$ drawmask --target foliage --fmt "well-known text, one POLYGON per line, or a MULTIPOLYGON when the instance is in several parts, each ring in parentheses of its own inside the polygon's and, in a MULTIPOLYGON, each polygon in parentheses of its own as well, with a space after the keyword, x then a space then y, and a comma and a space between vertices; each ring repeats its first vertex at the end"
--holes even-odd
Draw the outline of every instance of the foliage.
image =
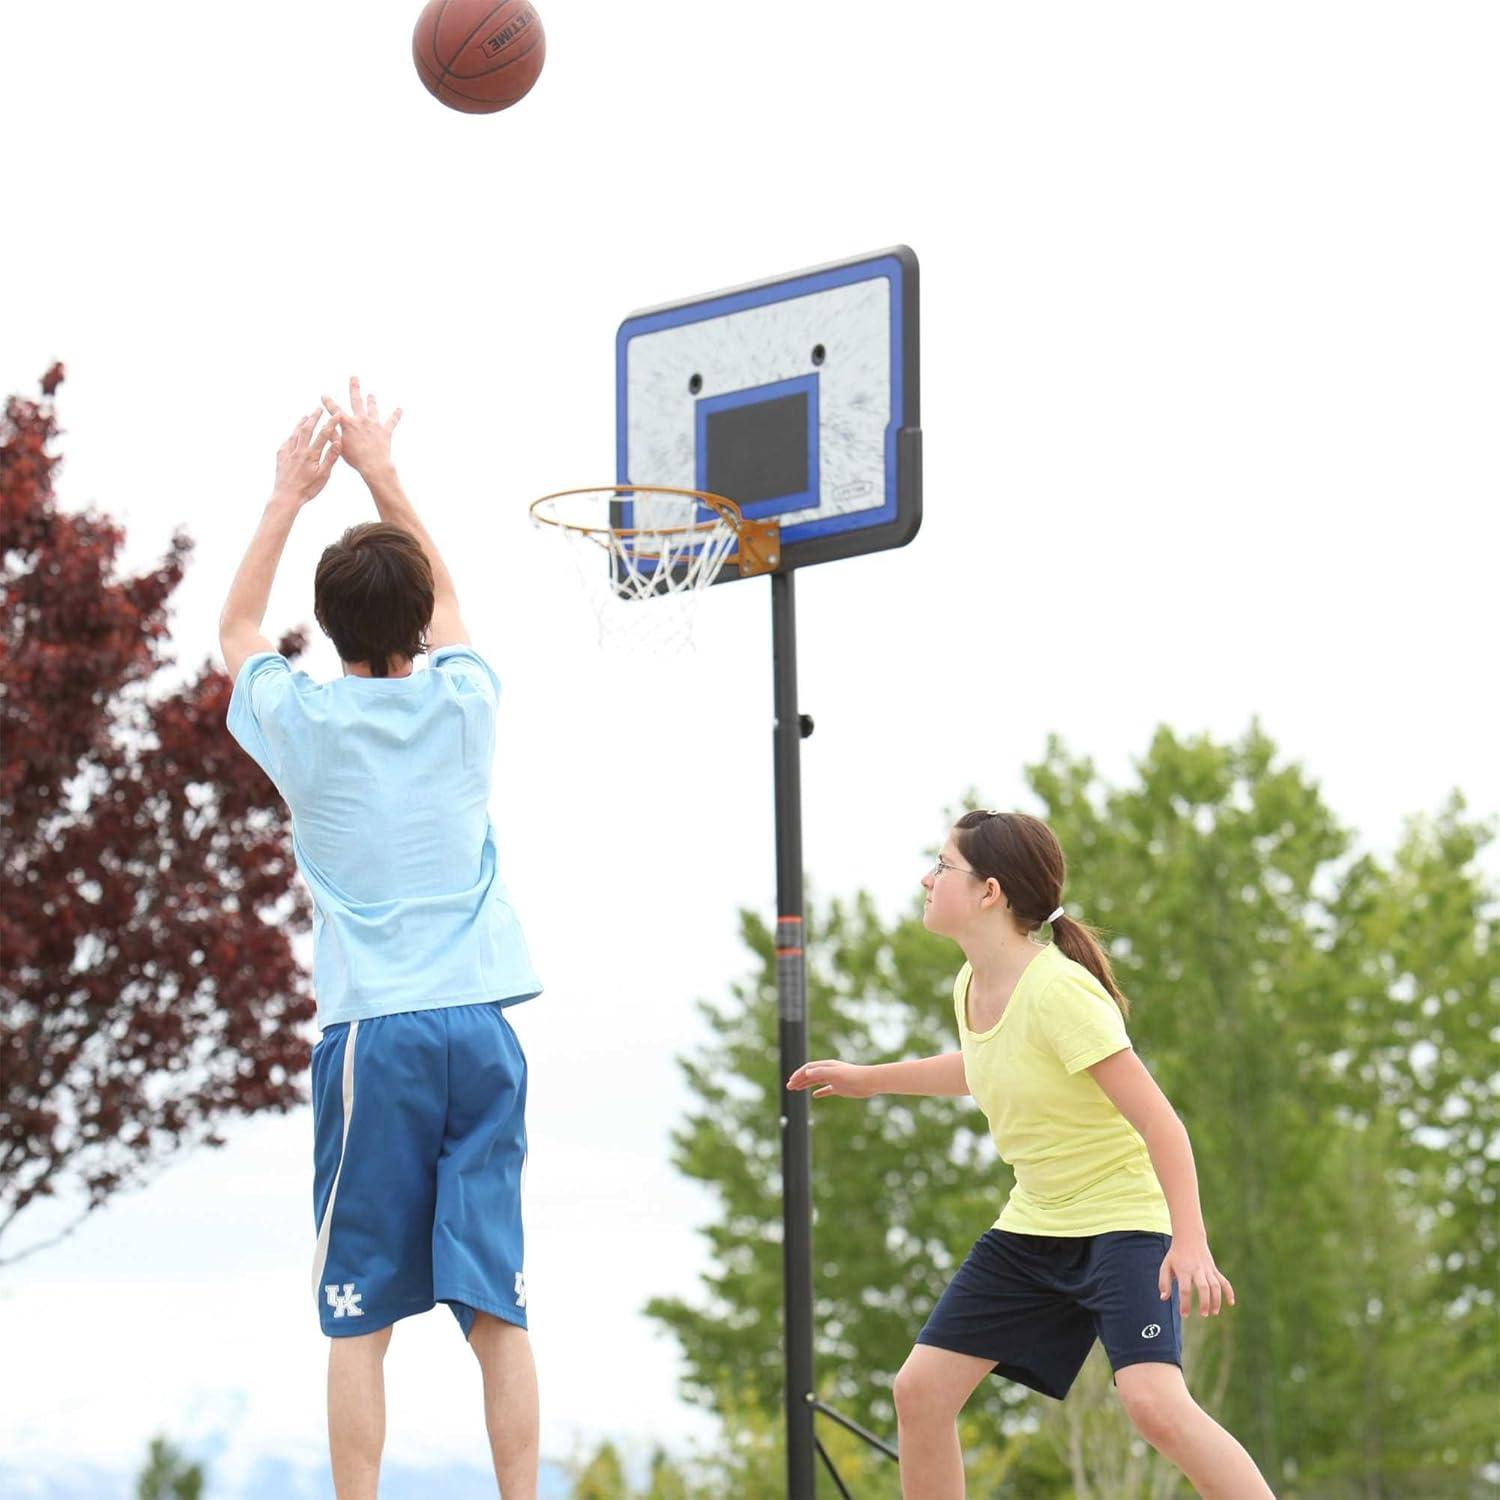
MULTIPOLYGON (((87 1202, 81 1218, 186 1144, 222 1144, 216 1128, 229 1115, 286 1110, 302 1103, 308 1045, 299 1027, 314 1014, 309 983, 292 955, 292 938, 310 925, 308 898, 294 880, 289 815, 270 781, 233 743, 223 725, 232 685, 210 662, 178 686, 164 687, 169 605, 192 546, 181 533, 155 570, 121 577, 115 563, 125 533, 104 514, 63 512, 54 495, 56 420, 52 399, 63 373, 56 367, 44 380, 42 401, 10 399, 0 429, 0 812, 7 835, 0 864, 0 1066, 6 1088, 0 1126, 0 1237, 37 1200, 70 1188, 87 1202)), ((281 649, 303 649, 294 636, 281 649)))
POLYGON ((700 1500, 701 1492, 684 1467, 659 1448, 651 1454, 644 1489, 638 1489, 629 1479, 625 1460, 613 1442, 605 1439, 592 1455, 577 1458, 572 1466, 573 1487, 569 1500, 700 1500))
POLYGON ((166 1439, 158 1436, 151 1440, 147 1464, 136 1481, 136 1500, 200 1500, 206 1480, 203 1467, 187 1460, 175 1446, 166 1439))

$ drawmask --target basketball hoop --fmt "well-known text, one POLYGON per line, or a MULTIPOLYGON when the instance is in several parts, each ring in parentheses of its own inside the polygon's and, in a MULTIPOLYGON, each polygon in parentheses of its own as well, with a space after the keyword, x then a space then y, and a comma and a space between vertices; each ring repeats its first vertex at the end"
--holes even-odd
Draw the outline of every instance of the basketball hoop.
POLYGON ((773 571, 779 563, 779 528, 775 522, 746 521, 734 501, 703 491, 643 485, 617 485, 561 491, 541 497, 529 506, 533 524, 552 527, 565 537, 596 615, 601 644, 690 645, 697 601, 732 559, 741 577, 773 571), (608 567, 599 567, 599 551, 607 554, 608 567))

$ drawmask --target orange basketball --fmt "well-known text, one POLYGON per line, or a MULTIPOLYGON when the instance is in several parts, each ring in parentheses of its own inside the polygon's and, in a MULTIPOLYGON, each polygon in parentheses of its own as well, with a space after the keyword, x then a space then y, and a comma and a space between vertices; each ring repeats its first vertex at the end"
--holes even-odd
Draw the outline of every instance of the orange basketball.
POLYGON ((490 113, 503 110, 524 97, 536 82, 545 58, 545 38, 541 20, 529 0, 428 0, 414 28, 413 57, 421 82, 443 104, 465 113, 490 113))

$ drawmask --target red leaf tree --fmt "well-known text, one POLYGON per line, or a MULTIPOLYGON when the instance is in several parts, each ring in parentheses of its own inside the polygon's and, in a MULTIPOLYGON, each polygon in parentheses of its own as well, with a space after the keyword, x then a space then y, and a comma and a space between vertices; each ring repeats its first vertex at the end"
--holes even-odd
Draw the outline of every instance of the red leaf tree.
MULTIPOLYGON (((231 683, 209 659, 181 686, 167 687, 168 605, 193 546, 179 531, 158 568, 135 577, 118 576, 115 559, 125 533, 103 513, 63 513, 54 500, 56 417, 52 398, 64 375, 57 365, 42 380, 43 400, 9 399, 0 429, 0 987, 0 1245, 14 1253, 16 1220, 35 1201, 65 1191, 80 1207, 55 1243, 122 1187, 142 1183, 171 1153, 196 1143, 219 1147, 224 1120, 301 1105, 308 1049, 304 1026, 314 1013, 310 982, 293 955, 292 939, 311 925, 308 897, 294 877, 289 815, 270 781, 232 740, 224 724, 231 683)), ((290 635, 280 649, 295 655, 306 640, 290 635)))

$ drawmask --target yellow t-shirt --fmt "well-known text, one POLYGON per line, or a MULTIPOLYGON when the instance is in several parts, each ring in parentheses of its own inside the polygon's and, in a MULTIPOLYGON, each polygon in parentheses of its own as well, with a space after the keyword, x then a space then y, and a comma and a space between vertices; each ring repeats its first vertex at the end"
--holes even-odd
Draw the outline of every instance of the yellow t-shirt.
POLYGON ((999 1155, 1014 1170, 1015 1186, 994 1227, 1020 1233, 1074 1238, 1123 1229, 1171 1233, 1169 1210, 1143 1140, 1085 1069, 1131 1045, 1118 1005, 1088 970, 1049 945, 1041 949, 1023 972, 997 1024, 978 1034, 968 1026, 967 997, 972 968, 966 961, 954 984, 954 1000, 968 1088, 986 1117, 999 1155))

